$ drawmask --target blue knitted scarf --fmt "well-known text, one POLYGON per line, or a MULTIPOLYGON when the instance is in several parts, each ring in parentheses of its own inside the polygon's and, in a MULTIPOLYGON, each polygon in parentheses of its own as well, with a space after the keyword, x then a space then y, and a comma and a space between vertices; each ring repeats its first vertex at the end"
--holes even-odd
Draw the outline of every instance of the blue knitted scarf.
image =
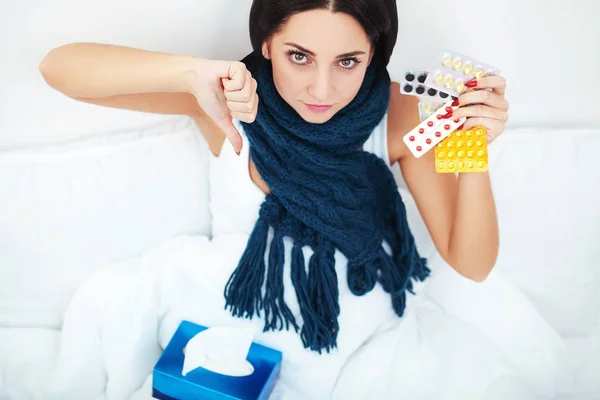
POLYGON ((397 315, 402 316, 405 307, 406 291, 412 292, 412 279, 423 280, 429 275, 425 260, 419 256, 407 222, 406 211, 392 174, 385 161, 370 153, 360 150, 387 112, 390 94, 390 79, 386 69, 373 62, 368 68, 362 85, 354 100, 325 124, 313 124, 305 121, 280 97, 273 81, 270 62, 263 62, 258 70, 251 71, 257 81, 260 104, 255 122, 242 124, 250 144, 250 153, 258 171, 271 190, 260 208, 259 216, 240 261, 225 288, 226 306, 234 316, 250 318, 264 310, 265 331, 287 329, 291 325, 298 332, 305 347, 318 352, 335 348, 339 326, 338 281, 334 256, 336 248, 348 259, 347 283, 352 294, 362 295, 370 291, 378 282, 391 297, 391 303, 397 315), (284 264, 285 254, 283 238, 287 236, 293 239, 289 271, 299 304, 302 324, 296 319, 284 301, 284 264), (302 249, 306 245, 314 252, 306 264, 302 249), (391 256, 382 245, 384 240, 391 249, 391 256), (268 239, 270 227, 273 235, 270 245, 268 239))

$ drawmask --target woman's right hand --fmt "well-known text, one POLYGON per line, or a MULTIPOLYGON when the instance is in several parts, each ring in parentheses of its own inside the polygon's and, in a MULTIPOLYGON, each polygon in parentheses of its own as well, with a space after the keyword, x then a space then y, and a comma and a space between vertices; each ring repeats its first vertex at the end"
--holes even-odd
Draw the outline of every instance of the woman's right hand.
POLYGON ((243 63, 235 61, 208 60, 202 59, 200 63, 195 81, 192 85, 192 93, 196 98, 200 106, 209 117, 216 123, 226 136, 236 152, 240 153, 242 146, 242 138, 232 122, 232 118, 249 123, 255 122, 259 100, 256 92, 257 86, 256 80, 252 76, 243 63))

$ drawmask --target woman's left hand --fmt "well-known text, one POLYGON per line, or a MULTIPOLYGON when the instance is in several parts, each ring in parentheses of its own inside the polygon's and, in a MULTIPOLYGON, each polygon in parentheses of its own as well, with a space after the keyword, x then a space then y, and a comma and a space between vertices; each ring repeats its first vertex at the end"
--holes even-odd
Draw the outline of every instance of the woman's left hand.
POLYGON ((509 105, 505 98, 505 94, 506 80, 501 76, 489 76, 480 79, 471 81, 471 85, 475 85, 473 90, 458 97, 458 106, 460 107, 453 112, 452 118, 457 118, 468 117, 462 129, 468 129, 475 126, 484 126, 487 130, 488 142, 492 142, 495 139, 504 131, 506 123, 508 119, 508 112, 509 105), (493 89, 491 90, 479 90, 477 89, 493 89))

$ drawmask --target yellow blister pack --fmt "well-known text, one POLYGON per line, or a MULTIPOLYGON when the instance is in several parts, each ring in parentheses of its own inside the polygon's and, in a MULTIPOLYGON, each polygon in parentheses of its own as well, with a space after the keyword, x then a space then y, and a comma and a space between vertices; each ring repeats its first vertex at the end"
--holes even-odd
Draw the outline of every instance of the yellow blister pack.
POLYGON ((436 172, 443 173, 486 172, 488 167, 487 131, 482 125, 465 130, 456 130, 435 146, 435 158, 436 172))

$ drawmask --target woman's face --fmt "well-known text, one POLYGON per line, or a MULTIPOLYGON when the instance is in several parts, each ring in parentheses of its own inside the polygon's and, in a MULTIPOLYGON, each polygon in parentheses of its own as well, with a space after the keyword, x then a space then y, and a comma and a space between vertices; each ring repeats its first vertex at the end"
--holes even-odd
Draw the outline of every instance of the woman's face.
POLYGON ((359 90, 367 67, 371 59, 371 46, 370 41, 361 25, 350 15, 342 13, 333 13, 327 10, 313 10, 293 15, 279 32, 272 36, 263 46, 263 55, 272 61, 274 83, 280 95, 305 120, 312 123, 323 123, 329 120, 340 110, 351 102, 359 90))

